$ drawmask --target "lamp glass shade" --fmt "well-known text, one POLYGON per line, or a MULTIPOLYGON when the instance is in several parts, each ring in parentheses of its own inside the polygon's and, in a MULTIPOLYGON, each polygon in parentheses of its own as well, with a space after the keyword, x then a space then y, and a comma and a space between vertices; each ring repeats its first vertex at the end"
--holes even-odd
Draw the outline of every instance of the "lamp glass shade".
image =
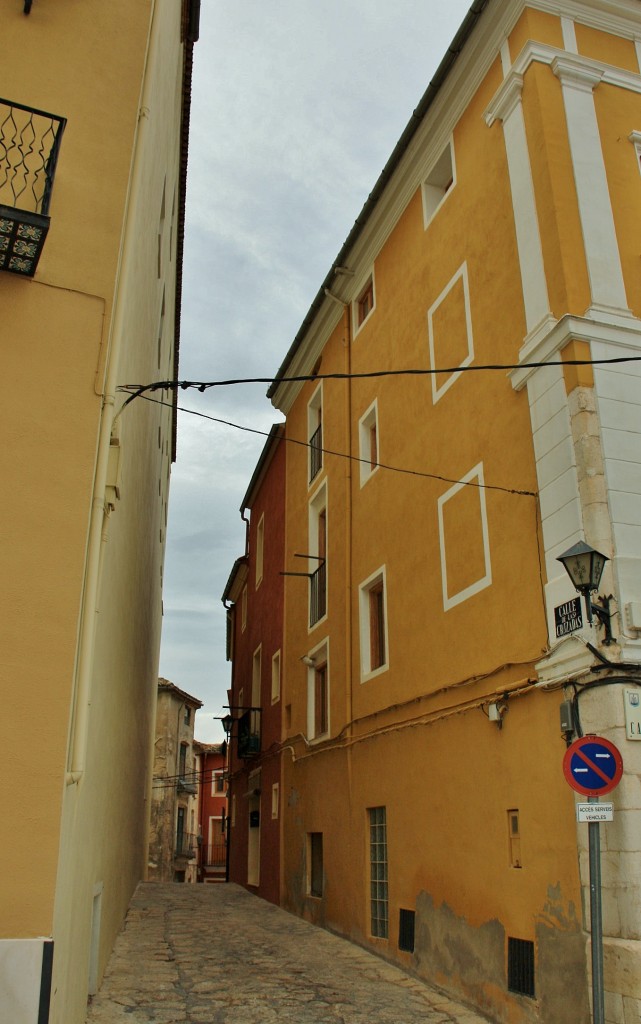
POLYGON ((598 590, 603 570, 608 557, 581 541, 565 552, 557 559, 563 564, 577 591, 581 593, 588 593, 598 590))

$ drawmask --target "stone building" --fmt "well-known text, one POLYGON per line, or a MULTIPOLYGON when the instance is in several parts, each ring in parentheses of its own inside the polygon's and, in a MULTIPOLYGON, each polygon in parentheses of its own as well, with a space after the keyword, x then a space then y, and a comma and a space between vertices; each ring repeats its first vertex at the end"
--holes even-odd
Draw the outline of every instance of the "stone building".
POLYGON ((196 710, 202 706, 202 702, 181 690, 168 680, 160 678, 158 682, 158 694, 150 823, 148 877, 150 881, 197 882, 197 871, 199 838, 199 789, 200 777, 194 742, 194 722, 196 710))

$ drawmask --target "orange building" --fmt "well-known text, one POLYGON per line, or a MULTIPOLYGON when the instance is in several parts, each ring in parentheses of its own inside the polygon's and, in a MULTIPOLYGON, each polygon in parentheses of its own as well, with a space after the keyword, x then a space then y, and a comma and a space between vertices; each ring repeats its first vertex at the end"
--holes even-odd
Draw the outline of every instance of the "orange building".
POLYGON ((472 7, 322 285, 270 389, 271 401, 286 417, 286 477, 281 767, 281 903, 300 915, 371 947, 507 1023, 584 1024, 589 1019, 590 931, 586 824, 576 822, 575 799, 561 772, 566 745, 576 734, 597 732, 621 747, 626 774, 613 794, 614 820, 603 826, 607 856, 603 863, 605 994, 608 1022, 630 1022, 641 1005, 641 834, 638 817, 641 747, 634 742, 641 655, 641 363, 600 362, 641 357, 641 281, 635 228, 641 214, 641 6, 634 1, 490 0, 472 7), (593 622, 558 558, 583 540, 608 558, 593 622))

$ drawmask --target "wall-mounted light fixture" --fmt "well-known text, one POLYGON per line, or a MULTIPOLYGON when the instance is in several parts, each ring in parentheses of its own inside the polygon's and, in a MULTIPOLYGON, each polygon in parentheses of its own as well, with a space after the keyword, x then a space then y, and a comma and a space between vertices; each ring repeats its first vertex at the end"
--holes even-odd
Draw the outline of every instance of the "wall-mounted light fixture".
POLYGON ((613 595, 599 597, 600 604, 595 604, 592 600, 590 595, 598 590, 605 563, 609 558, 581 540, 557 558, 563 565, 578 593, 584 597, 586 608, 588 625, 592 626, 593 612, 605 629, 605 634, 604 644, 608 645, 614 642, 611 629, 610 601, 613 595))
POLYGON ((501 729, 503 724, 503 719, 509 709, 507 697, 494 701, 488 705, 488 719, 496 724, 499 729, 501 729))

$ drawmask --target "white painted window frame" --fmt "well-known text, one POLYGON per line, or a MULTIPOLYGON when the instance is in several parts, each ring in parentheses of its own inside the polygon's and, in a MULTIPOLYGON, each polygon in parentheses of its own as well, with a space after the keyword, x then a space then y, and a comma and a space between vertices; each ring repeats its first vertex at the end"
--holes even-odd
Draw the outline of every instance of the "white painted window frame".
POLYGON ((375 399, 359 420, 359 450, 360 484, 361 488, 367 483, 378 470, 380 461, 380 438, 378 408, 378 399, 375 399), (371 427, 376 426, 377 452, 376 465, 371 465, 371 427))
POLYGON ((446 144, 432 164, 423 181, 421 188, 423 211, 424 230, 428 227, 456 187, 457 181, 455 152, 453 136, 450 136, 446 144), (451 183, 446 190, 445 186, 445 177, 451 177, 451 183))
POLYGON ((307 737, 310 744, 318 743, 327 739, 331 734, 331 682, 329 638, 325 637, 322 641, 308 652, 307 657, 313 660, 315 664, 306 666, 307 674, 307 737), (326 665, 327 711, 327 727, 326 731, 317 735, 315 733, 315 685, 316 665, 326 665))
POLYGON ((377 294, 375 276, 375 269, 373 264, 361 278, 354 298, 351 305, 353 330, 353 338, 355 339, 360 332, 370 320, 376 310, 377 304, 377 294), (360 299, 371 281, 372 289, 372 307, 367 315, 359 325, 358 320, 358 309, 360 299))
POLYGON ((362 684, 381 675, 389 670, 390 660, 388 621, 387 573, 386 565, 382 565, 359 585, 359 622, 361 677, 362 684), (371 666, 370 623, 370 592, 380 583, 382 583, 383 595, 383 620, 385 648, 385 663, 372 670, 371 666))
POLYGON ((280 701, 281 691, 281 651, 280 649, 273 654, 272 659, 271 682, 271 703, 272 705, 280 701))

